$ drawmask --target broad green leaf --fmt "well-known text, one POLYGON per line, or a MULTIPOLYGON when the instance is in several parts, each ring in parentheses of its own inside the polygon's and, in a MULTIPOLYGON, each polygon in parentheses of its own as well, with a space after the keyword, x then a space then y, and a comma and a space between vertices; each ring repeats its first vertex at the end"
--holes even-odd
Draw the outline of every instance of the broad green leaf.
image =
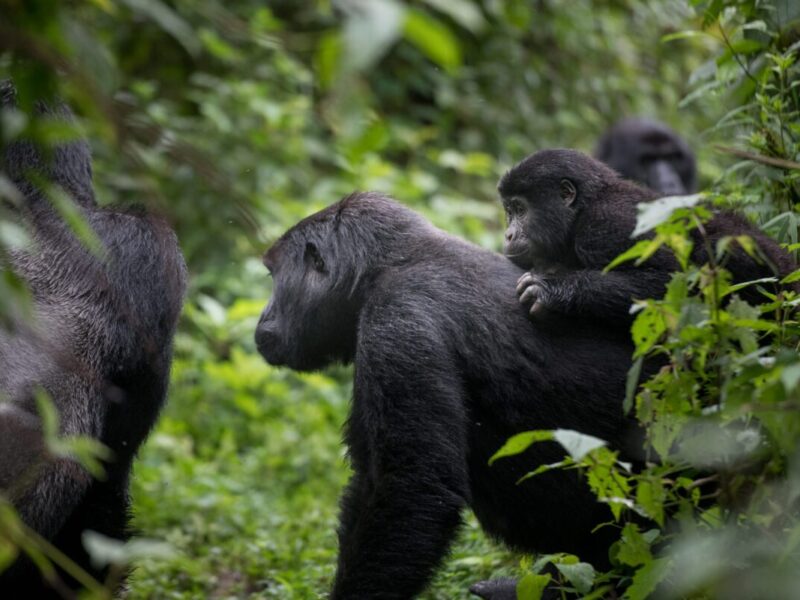
POLYGON ((638 204, 637 209, 638 210, 636 226, 631 237, 637 237, 653 229, 668 220, 674 211, 681 208, 689 208, 695 206, 704 199, 705 194, 692 194, 694 195, 676 196, 671 196, 662 198, 648 202, 638 204))
POLYGON ((422 51, 425 55, 448 71, 454 71, 461 63, 461 51, 458 41, 448 28, 439 21, 424 12, 414 8, 409 8, 406 12, 404 27, 404 34, 406 39, 422 51))
POLYGON ((664 520, 664 502, 666 498, 666 494, 662 483, 660 477, 651 477, 639 479, 636 489, 636 501, 647 514, 657 523, 663 526, 664 520))
POLYGON ((555 566, 575 588, 581 594, 587 594, 591 589, 594 582, 595 574, 595 570, 591 564, 583 562, 573 564, 555 563, 555 566))
POLYGON ((567 451, 573 460, 577 462, 583 459, 585 455, 597 448, 606 446, 607 442, 597 437, 572 430, 562 429, 557 429, 553 431, 553 439, 561 444, 567 451))
POLYGON ((631 585, 626 591, 623 597, 626 600, 648 600, 659 585, 669 573, 671 564, 670 558, 658 558, 647 564, 638 570, 634 576, 631 585))
POLYGON ((666 322, 661 312, 649 307, 637 314, 631 330, 633 340, 636 348, 635 353, 636 357, 642 356, 652 348, 666 331, 666 322))
POLYGON ((652 560, 650 545, 645 539, 640 532, 637 525, 628 522, 623 528, 618 549, 617 559, 621 562, 632 567, 648 563, 652 560))
POLYGON ((516 591, 518 600, 540 600, 544 591, 551 579, 551 574, 545 574, 541 575, 532 573, 527 573, 518 581, 516 591))

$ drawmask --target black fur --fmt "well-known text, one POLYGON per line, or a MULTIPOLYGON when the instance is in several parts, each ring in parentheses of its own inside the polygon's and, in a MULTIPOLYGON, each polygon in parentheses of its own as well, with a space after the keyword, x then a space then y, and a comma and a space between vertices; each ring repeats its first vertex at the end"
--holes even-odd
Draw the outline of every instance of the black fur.
MULTIPOLYGON (((636 222, 637 204, 653 200, 657 194, 621 178, 602 163, 577 151, 558 149, 540 151, 523 160, 502 177, 498 187, 508 218, 504 253, 520 267, 534 270, 520 279, 518 290, 521 302, 531 305, 531 314, 554 313, 620 322, 630 322, 629 310, 633 299, 660 298, 677 264, 673 255, 664 248, 640 266, 628 262, 605 274, 602 269, 635 242, 631 238, 636 222)), ((706 243, 714 250, 719 240, 726 236, 747 235, 755 241, 766 260, 756 261, 737 246, 733 247, 724 264, 738 283, 776 275, 784 276, 796 268, 791 257, 747 219, 734 213, 719 211, 704 225, 706 241, 698 229, 692 232, 694 246, 691 259, 700 264, 707 262, 706 243)), ((752 286, 740 292, 744 299, 756 303, 764 300, 763 296, 752 286)))
MULTIPOLYGON (((21 193, 22 201, 15 211, 32 239, 28 247, 13 252, 6 266, 28 283, 33 299, 33 320, 15 317, 9 330, 0 330, 0 487, 11 497, 24 521, 101 581, 106 572, 92 568, 82 547, 81 534, 88 529, 122 540, 128 536, 128 479, 135 454, 155 422, 166 395, 171 356, 172 339, 185 291, 185 265, 172 230, 162 221, 139 211, 108 210, 97 206, 92 188, 91 157, 85 140, 62 144, 47 156, 32 143, 20 141, 7 146, 1 167, 21 193), (58 411, 62 436, 92 436, 114 451, 103 481, 95 480, 73 459, 49 457, 42 443, 38 413, 34 398, 37 388, 46 391, 58 411), (40 185, 45 181, 63 188, 101 243, 100 253, 90 252, 58 215, 40 185)), ((0 576, 0 596, 12 598, 69 597, 77 584, 63 574, 56 590, 46 584, 28 560, 20 560, 0 576)), ((41 104, 37 110, 43 118, 70 120, 69 109, 57 103, 51 108, 41 104)), ((8 83, 0 84, 3 108, 14 107, 14 90, 8 83)))
POLYGON ((597 503, 577 471, 553 471, 518 485, 516 480, 537 466, 562 459, 565 451, 555 444, 538 444, 519 457, 504 459, 489 467, 487 461, 512 434, 531 429, 571 428, 613 441, 623 441, 634 428, 623 416, 620 407, 631 351, 627 338, 589 324, 573 326, 566 322, 532 327, 515 298, 514 282, 523 271, 501 256, 443 233, 413 212, 379 194, 357 193, 297 224, 275 243, 263 260, 274 276, 274 292, 255 333, 258 349, 268 362, 301 370, 316 369, 334 361, 355 362, 354 400, 345 435, 354 474, 341 500, 340 549, 333 599, 410 598, 422 591, 447 551, 460 523, 462 508, 471 507, 487 532, 524 551, 572 551, 602 567, 607 565, 607 548, 613 537, 610 528, 591 529, 611 519, 607 506, 597 503))
POLYGON ((688 194, 696 191, 697 186, 696 163, 694 155, 688 145, 678 134, 662 123, 646 119, 626 119, 617 123, 604 133, 595 150, 595 157, 610 166, 625 178, 630 179, 646 186, 663 196, 688 194))

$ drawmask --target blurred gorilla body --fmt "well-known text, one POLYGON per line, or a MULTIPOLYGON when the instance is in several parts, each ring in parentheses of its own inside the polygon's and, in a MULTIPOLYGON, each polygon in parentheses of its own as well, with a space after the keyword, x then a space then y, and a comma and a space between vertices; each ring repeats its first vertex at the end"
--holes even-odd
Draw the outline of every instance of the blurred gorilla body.
MULTIPOLYGON (((11 499, 24 522, 101 582, 107 571, 92 567, 81 543, 82 532, 89 529, 120 540, 128 537, 129 479, 133 458, 155 421, 166 396, 173 336, 185 291, 185 265, 174 234, 165 223, 140 211, 118 211, 101 208, 95 203, 89 148, 83 140, 60 145, 46 158, 33 143, 19 141, 7 146, 0 165, 21 194, 15 211, 31 242, 13 252, 0 269, 9 269, 27 283, 32 295, 32 317, 12 316, 10 326, 0 330, 0 490, 11 499), (58 412, 61 436, 89 436, 112 450, 103 481, 95 479, 73 459, 51 455, 44 443, 36 398, 43 391, 58 412), (60 187, 101 244, 96 252, 88 250, 54 209, 44 188, 52 184, 60 187)), ((14 598, 73 597, 78 584, 60 570, 55 581, 46 582, 28 558, 22 557, 0 576, 0 596, 14 598)), ((38 105, 37 112, 44 118, 69 121, 72 115, 64 105, 38 105)), ((1 105, 8 110, 15 106, 15 91, 8 82, 0 82, 1 105)))
MULTIPOLYGON (((631 238, 636 224, 637 204, 655 199, 655 193, 623 179, 601 162, 574 150, 556 149, 537 152, 517 164, 502 177, 498 187, 507 214, 508 226, 505 236, 504 253, 518 266, 532 270, 519 279, 517 291, 523 304, 529 304, 532 317, 541 314, 581 317, 625 325, 631 322, 630 307, 634 299, 660 298, 678 264, 671 252, 662 248, 641 265, 629 261, 604 274, 603 268, 637 241, 631 238)), ((735 282, 746 282, 768 277, 789 275, 795 267, 792 257, 746 218, 728 211, 719 211, 704 225, 705 239, 698 229, 692 231, 692 261, 701 265, 708 261, 707 246, 714 248, 725 236, 749 236, 758 247, 762 260, 754 260, 738 244, 732 245, 723 263, 735 282)), ((753 285, 738 292, 744 299, 754 304, 762 302, 764 297, 753 285)))
POLYGON ((624 177, 644 185, 663 196, 691 194, 696 191, 696 161, 694 155, 686 142, 674 131, 662 123, 645 119, 625 119, 612 126, 601 138, 595 150, 595 157, 608 165, 624 177))
MULTIPOLYGON (((565 451, 553 443, 536 444, 521 455, 500 460, 491 467, 486 463, 511 435, 530 429, 566 428, 582 431, 624 446, 635 426, 622 415, 621 406, 632 347, 626 337, 587 323, 556 322, 555 326, 531 326, 514 295, 514 282, 523 272, 507 259, 442 232, 410 210, 376 193, 357 193, 305 219, 285 233, 263 258, 274 279, 274 292, 255 333, 258 349, 269 363, 299 370, 319 369, 333 362, 355 362, 354 398, 345 434, 354 473, 341 500, 338 566, 332 599, 407 599, 422 592, 446 552, 461 522, 461 509, 471 506, 486 532, 526 552, 571 551, 603 568, 613 536, 611 528, 592 529, 611 518, 607 506, 598 503, 578 472, 554 470, 517 486, 519 478, 539 465, 561 460, 565 451)), ((513 581, 491 587, 495 598, 514 597, 513 581)))

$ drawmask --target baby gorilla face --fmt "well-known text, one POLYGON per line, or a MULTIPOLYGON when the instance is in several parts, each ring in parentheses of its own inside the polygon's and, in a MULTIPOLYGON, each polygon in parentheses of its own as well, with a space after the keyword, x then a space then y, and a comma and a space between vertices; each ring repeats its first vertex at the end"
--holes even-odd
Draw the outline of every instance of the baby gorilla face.
POLYGON ((503 251, 504 255, 521 268, 531 268, 534 257, 534 250, 529 236, 531 211, 526 200, 520 197, 514 197, 504 201, 508 223, 504 238, 503 251))

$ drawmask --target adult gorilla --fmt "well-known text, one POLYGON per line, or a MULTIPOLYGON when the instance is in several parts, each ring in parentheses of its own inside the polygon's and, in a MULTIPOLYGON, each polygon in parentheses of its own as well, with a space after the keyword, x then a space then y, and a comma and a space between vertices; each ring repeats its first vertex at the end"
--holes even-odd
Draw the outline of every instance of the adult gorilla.
POLYGON ((606 131, 599 141, 595 150, 595 157, 615 170, 626 179, 630 179, 644 185, 663 196, 687 194, 695 192, 697 188, 696 161, 694 155, 686 142, 674 131, 662 123, 648 119, 630 118, 620 121, 606 131))
MULTIPOLYGON (((0 330, 0 491, 13 502, 24 522, 101 582, 107 571, 92 566, 82 544, 82 533, 89 529, 120 540, 128 537, 129 477, 134 456, 154 423, 166 396, 173 336, 185 289, 185 266, 174 235, 165 223, 142 212, 102 209, 95 203, 89 147, 83 140, 59 145, 47 156, 32 143, 18 140, 5 149, 0 166, 19 191, 19 203, 13 208, 21 226, 28 230, 32 243, 0 261, 0 272, 9 269, 28 284, 32 298, 32 318, 12 318, 12 327, 0 330), (79 463, 67 457, 51 455, 44 443, 36 400, 43 390, 58 412, 61 435, 93 437, 114 452, 101 481, 93 478, 79 463), (91 229, 100 246, 92 252, 79 240, 52 205, 45 190, 51 186, 67 193, 66 201, 91 229)), ((0 574, 0 595, 4 598, 70 598, 80 586, 63 572, 45 580, 28 559, 21 558, 0 574)), ((71 120, 70 112, 64 105, 38 106, 40 119, 71 120)), ((0 107, 13 109, 16 94, 9 82, 0 82, 0 107)))
POLYGON ((522 455, 488 466, 487 460, 511 435, 527 429, 570 428, 623 444, 635 427, 622 416, 621 403, 631 350, 626 334, 556 318, 533 326, 516 298, 515 283, 523 271, 503 257, 443 233, 413 212, 378 194, 359 192, 291 227, 267 252, 263 261, 274 277, 274 293, 255 331, 258 349, 268 362, 301 370, 317 369, 336 361, 355 362, 354 398, 345 436, 354 473, 343 496, 339 531, 340 551, 332 599, 411 598, 424 589, 456 533, 463 508, 471 506, 486 531, 522 551, 570 551, 604 568, 612 535, 611 528, 592 529, 611 518, 606 506, 597 502, 577 471, 552 471, 517 485, 518 478, 540 465, 563 459, 563 449, 553 444, 536 444, 522 455))

